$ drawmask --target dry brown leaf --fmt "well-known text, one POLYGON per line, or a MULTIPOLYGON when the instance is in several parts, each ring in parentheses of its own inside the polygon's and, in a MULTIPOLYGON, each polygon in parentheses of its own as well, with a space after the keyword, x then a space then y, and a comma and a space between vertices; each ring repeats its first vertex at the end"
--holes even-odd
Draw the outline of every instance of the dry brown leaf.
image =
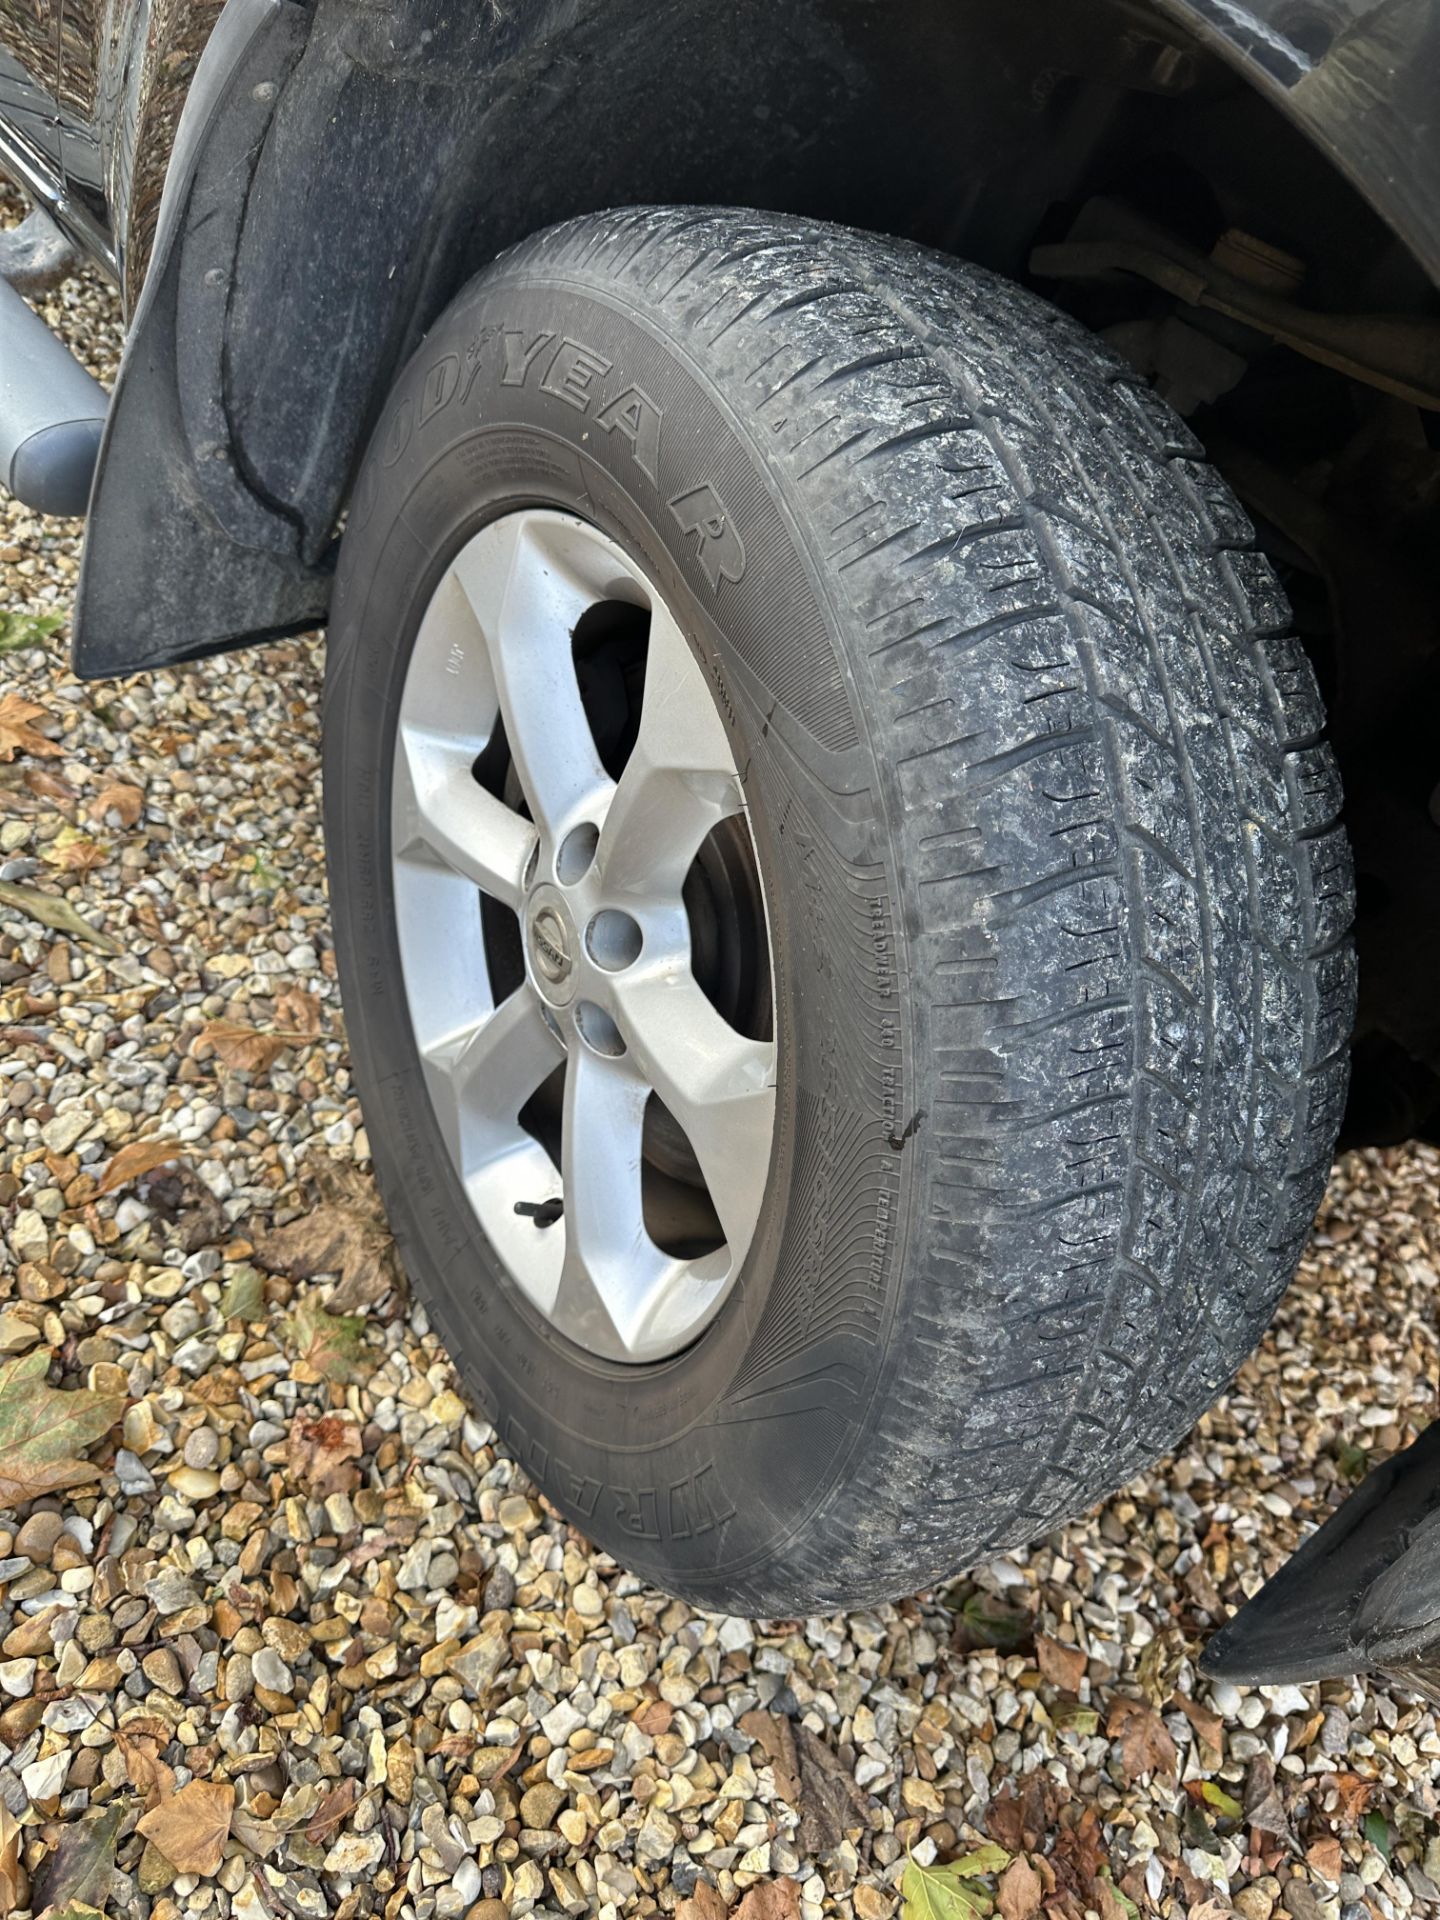
POLYGON ((739 1722, 739 1729, 756 1741, 773 1771, 777 1790, 783 1800, 798 1810, 800 1798, 799 1769, 792 1728, 788 1719, 757 1709, 744 1713, 739 1722))
POLYGON ((161 1166, 176 1161, 184 1156, 186 1149, 180 1141, 166 1136, 153 1136, 134 1141, 120 1150, 112 1157, 96 1190, 97 1195, 107 1195, 161 1166))
POLYGON ((28 1877, 20 1858, 21 1827, 4 1803, 0 1800, 0 1914, 8 1914, 29 1905, 29 1888, 28 1877))
POLYGON ((1043 1887, 1040 1876, 1024 1855, 1015 1858, 1000 1878, 997 1887, 997 1907, 1002 1920, 1029 1920, 1040 1911, 1043 1887))
POLYGON ((293 1030, 261 1030, 238 1022, 216 1020, 207 1023, 200 1031, 194 1045, 207 1044, 224 1065, 236 1070, 262 1074, 268 1071, 280 1054, 290 1047, 303 1043, 309 1036, 293 1030))
POLYGON ((277 1023, 309 1038, 318 1036, 321 1029, 320 1004, 317 998, 298 987, 290 987, 277 995, 273 1003, 277 1023))
POLYGON ((679 1902, 676 1908, 676 1920, 724 1920, 728 1910, 723 1898, 712 1884, 702 1878, 696 1881, 692 1894, 679 1902))
POLYGON ((136 1732, 127 1726, 116 1729, 115 1741, 125 1762, 128 1777, 132 1786, 145 1797, 147 1809, 157 1806, 173 1792, 176 1773, 160 1757, 160 1749, 165 1740, 147 1732, 136 1732))
POLYGON ((773 1880, 759 1883, 751 1887, 736 1909, 736 1920, 800 1920, 801 1908, 799 1882, 786 1876, 773 1880))
POLYGON ((322 1198, 310 1211, 291 1222, 258 1237, 253 1254, 254 1262, 268 1271, 302 1279, 335 1273, 339 1280, 327 1304, 334 1313, 346 1314, 375 1304, 401 1283, 395 1248, 372 1185, 352 1172, 343 1177, 323 1160, 314 1168, 314 1184, 322 1198))
POLYGON ((119 941, 90 925, 67 900, 18 882, 0 880, 0 906, 8 906, 27 915, 38 923, 55 931, 66 933, 112 954, 121 954, 124 949, 119 941))
POLYGON ((137 1828, 179 1872, 213 1876, 220 1866, 235 1804, 235 1789, 228 1784, 196 1780, 139 1818, 137 1828))
POLYGON ((50 718, 45 708, 12 691, 0 698, 0 761, 10 761, 18 751, 52 757, 60 756, 63 751, 61 745, 35 730, 30 724, 33 720, 50 718))
POLYGON ((78 796, 75 788, 59 774, 52 769, 40 767, 26 767, 22 775, 24 785, 34 796, 63 803, 76 800, 78 796))
POLYGON ((1073 1693, 1077 1692, 1085 1676, 1088 1663, 1086 1655, 1080 1648, 1037 1634, 1035 1642, 1038 1666, 1044 1678, 1064 1690, 1073 1693))
POLYGON ((305 1830, 307 1838, 317 1846, 329 1838, 345 1823, 360 1796, 359 1783, 352 1777, 345 1777, 324 1796, 305 1830))
POLYGON ((1252 1759, 1245 1781, 1243 1799, 1244 1817, 1250 1828, 1290 1844, 1293 1838, 1282 1798, 1278 1787, 1274 1763, 1268 1753, 1262 1752, 1252 1759))
POLYGON ((60 871, 82 873, 90 872, 105 864, 109 857, 109 849, 85 835, 67 830, 55 838, 43 856, 47 863, 60 871))
POLYGON ((145 796, 140 788, 127 784, 117 783, 104 787, 90 804, 87 812, 92 820, 102 820, 112 813, 117 816, 120 825, 129 828, 136 824, 143 809, 145 796))
POLYGON ((869 1807, 852 1774, 830 1747, 801 1721, 794 1721, 792 1727, 800 1774, 799 1837, 803 1852, 813 1856, 840 1844, 848 1831, 869 1826, 869 1807))
POLYGON ((1174 1704, 1183 1712, 1194 1730, 1201 1749, 1201 1758, 1204 1765, 1211 1768, 1219 1765, 1223 1755, 1224 1722, 1220 1716, 1178 1692, 1173 1697, 1174 1704))
POLYGON ((659 1699, 649 1701, 643 1706, 636 1709, 630 1717, 641 1733, 653 1738, 668 1732, 673 1720, 674 1708, 668 1703, 659 1699))
POLYGON ((1338 1801, 1337 1816, 1344 1827, 1355 1826, 1363 1816, 1378 1784, 1375 1780, 1364 1778, 1352 1772, 1338 1772, 1330 1776, 1328 1784, 1336 1791, 1338 1801))
POLYGON ((1319 1838, 1306 1849, 1306 1860, 1313 1870, 1333 1885, 1337 1885, 1344 1869, 1344 1857, 1340 1841, 1332 1835, 1319 1838))
POLYGON ((291 1426, 287 1443, 287 1459, 292 1474, 302 1481, 311 1495, 322 1500, 333 1494, 352 1491, 359 1485, 360 1473, 354 1462, 362 1456, 363 1444, 360 1430, 354 1422, 329 1414, 314 1419, 299 1415, 291 1426))
POLYGON ((1132 1783, 1148 1773, 1172 1774, 1175 1770, 1178 1758, 1175 1744, 1158 1713, 1141 1702, 1122 1697, 1113 1700, 1107 1720, 1107 1732, 1111 1739, 1119 1739, 1121 1746, 1121 1764, 1127 1783, 1132 1783))
POLYGON ((1012 1852, 1038 1852, 1055 1827, 1061 1804, 1061 1793, 1058 1785, 1047 1772, 1037 1770, 1022 1778, 1018 1793, 1010 1786, 989 1803, 985 1816, 985 1830, 989 1837, 1012 1852))

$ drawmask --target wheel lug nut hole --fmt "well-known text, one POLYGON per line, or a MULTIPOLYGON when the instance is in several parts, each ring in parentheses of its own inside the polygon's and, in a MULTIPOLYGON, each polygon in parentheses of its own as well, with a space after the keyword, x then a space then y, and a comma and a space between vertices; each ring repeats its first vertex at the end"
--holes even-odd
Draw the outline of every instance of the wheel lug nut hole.
POLYGON ((591 919, 586 931, 586 946, 591 957, 599 967, 610 972, 622 971, 632 965, 639 958, 643 944, 643 935, 639 924, 626 912, 606 908, 591 919))
POLYGON ((571 830, 561 844, 556 859, 556 875, 562 885, 573 885, 581 879, 592 864, 598 843, 599 833, 594 824, 584 823, 571 830))
POLYGON ((624 1039, 612 1018, 594 1002, 580 1000, 575 1009, 576 1025, 582 1037, 594 1052, 609 1057, 618 1057, 626 1052, 624 1039))

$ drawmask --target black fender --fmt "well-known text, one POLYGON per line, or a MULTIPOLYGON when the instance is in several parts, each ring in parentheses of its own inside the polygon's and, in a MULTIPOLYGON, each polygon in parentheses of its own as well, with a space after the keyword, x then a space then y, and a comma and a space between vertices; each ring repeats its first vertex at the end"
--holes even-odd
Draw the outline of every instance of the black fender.
MULTIPOLYGON (((515 0, 510 6, 443 6, 440 0, 228 0, 198 68, 169 167, 157 238, 111 406, 92 501, 75 621, 74 666, 86 678, 129 672, 312 626, 326 617, 335 535, 359 456, 396 370, 455 291, 480 266, 530 231, 573 213, 654 200, 765 205, 894 230, 896 203, 934 212, 938 195, 960 200, 970 165, 999 181, 987 220, 954 229, 954 247, 1010 272, 1024 264, 1003 249, 1042 208, 1027 161, 1040 140, 1047 95, 1035 71, 1051 45, 1089 30, 1120 85, 1135 54, 1134 5, 1113 13, 1056 0, 997 10, 982 0, 663 0, 515 0), (896 125, 884 198, 866 173, 866 150, 881 125, 896 125)), ((1150 17, 1176 59, 1214 51, 1275 103, 1365 196, 1432 279, 1440 280, 1440 129, 1427 98, 1440 65, 1440 6, 1428 0, 1156 0, 1150 17)))

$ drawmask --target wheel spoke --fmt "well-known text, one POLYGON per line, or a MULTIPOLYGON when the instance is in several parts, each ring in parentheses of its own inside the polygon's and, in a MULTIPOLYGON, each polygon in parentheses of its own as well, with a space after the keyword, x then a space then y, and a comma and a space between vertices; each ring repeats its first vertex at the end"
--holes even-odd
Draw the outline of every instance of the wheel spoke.
POLYGON ((687 966, 639 971, 616 989, 617 1020, 638 1071, 688 1135, 735 1262, 743 1260, 764 1193, 768 1172, 775 1100, 775 1045, 742 1036, 721 1017, 696 983, 687 966))
POLYGON ((620 1355, 634 1352, 642 1339, 648 1309, 672 1264, 651 1242, 644 1225, 641 1164, 643 1123, 648 1093, 624 1061, 601 1058, 576 1041, 567 1064, 562 1153, 566 1253, 553 1317, 567 1335, 583 1344, 620 1355))
POLYGON ((652 612, 639 734, 602 826, 597 861, 608 891, 618 897, 678 892, 705 837, 720 820, 742 808, 743 800, 726 731, 714 698, 680 628, 666 610, 657 606, 652 612))
POLYGON ((392 813, 395 851, 398 857, 422 848, 486 893, 516 910, 520 903, 522 875, 538 836, 535 827, 480 786, 472 771, 472 756, 464 745, 443 734, 411 724, 403 724, 397 745, 395 790, 392 813))
POLYGON ((495 538, 461 550, 454 569, 487 644, 510 753, 533 816, 557 845, 567 830, 587 815, 598 817, 612 784, 601 765, 580 696, 572 654, 572 636, 580 617, 598 598, 595 583, 573 568, 565 529, 518 516, 492 530, 495 538))
POLYGON ((564 1048, 544 1018, 539 1002, 529 985, 522 985, 490 1012, 433 1044, 424 1056, 442 1126, 463 1177, 482 1164, 528 1139, 518 1121, 520 1109, 563 1058, 564 1048))

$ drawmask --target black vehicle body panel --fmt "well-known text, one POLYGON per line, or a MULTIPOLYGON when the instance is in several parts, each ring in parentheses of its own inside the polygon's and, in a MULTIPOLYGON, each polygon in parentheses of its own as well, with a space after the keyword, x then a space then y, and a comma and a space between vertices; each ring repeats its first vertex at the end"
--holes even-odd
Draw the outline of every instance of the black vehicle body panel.
MULTIPOLYGON (((959 223, 958 247, 1005 270, 1005 215, 1024 201, 1027 153, 1041 121, 1015 106, 1020 41, 1071 43, 1085 11, 1043 0, 1015 10, 1012 40, 980 0, 916 0, 907 18, 870 0, 746 0, 722 10, 691 0, 539 0, 509 9, 449 9, 429 0, 386 11, 352 0, 177 0, 148 8, 134 0, 0 0, 0 42, 24 52, 34 93, 0 117, 0 160, 25 159, 27 187, 42 192, 50 128, 50 202, 64 224, 117 273, 135 314, 94 498, 75 642, 79 671, 108 676, 315 623, 328 605, 329 550, 361 447, 394 372, 454 291, 480 264, 534 228, 577 211, 656 198, 783 205, 865 222, 863 168, 840 180, 834 154, 856 147, 887 105, 874 75, 911 107, 915 201, 936 195, 939 121, 950 127, 943 159, 984 170, 993 186, 959 223), (184 132, 169 163, 163 222, 152 248, 158 175, 187 89, 184 132), (191 88, 198 44, 222 20, 191 88)), ((1440 281, 1440 136, 1432 117, 1434 75, 1440 71, 1440 7, 1430 0, 1158 0, 1158 30, 1216 51, 1291 118, 1368 199, 1434 280, 1440 281)), ((1095 18, 1117 81, 1124 80, 1136 7, 1095 18)))

